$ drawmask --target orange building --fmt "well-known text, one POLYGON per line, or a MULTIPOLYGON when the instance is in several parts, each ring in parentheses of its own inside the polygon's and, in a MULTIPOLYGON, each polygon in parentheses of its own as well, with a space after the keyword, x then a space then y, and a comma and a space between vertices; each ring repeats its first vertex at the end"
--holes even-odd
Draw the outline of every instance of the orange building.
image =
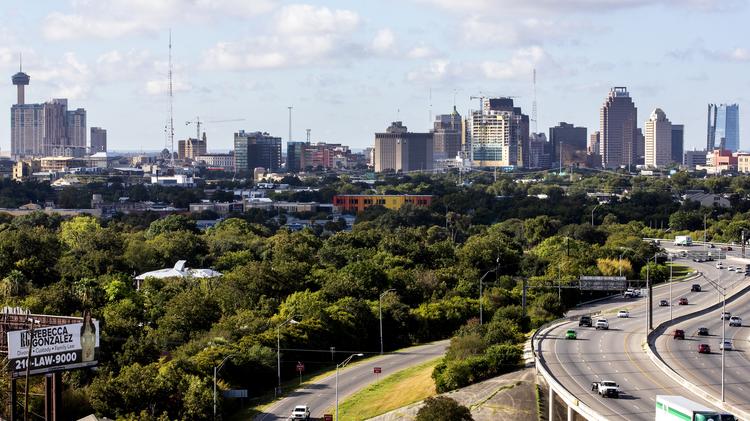
POLYGON ((333 204, 340 212, 351 212, 358 213, 373 205, 381 205, 388 209, 396 210, 408 203, 418 206, 429 206, 432 202, 432 195, 372 195, 354 194, 352 195, 337 195, 333 197, 333 204))

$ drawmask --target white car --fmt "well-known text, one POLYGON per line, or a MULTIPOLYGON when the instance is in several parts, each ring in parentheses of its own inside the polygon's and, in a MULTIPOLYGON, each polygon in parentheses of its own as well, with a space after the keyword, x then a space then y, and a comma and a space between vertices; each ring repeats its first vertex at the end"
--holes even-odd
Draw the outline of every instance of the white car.
POLYGON ((726 269, 729 271, 730 271, 734 272, 735 270, 736 269, 732 266, 730 266, 726 269))
POLYGON ((742 319, 738 316, 731 316, 729 320, 729 326, 732 327, 741 327, 742 325, 742 319))
POLYGON ((291 420, 309 420, 310 416, 310 411, 309 406, 305 405, 297 405, 293 410, 289 418, 291 420))
POLYGON ((597 330, 601 329, 606 330, 608 330, 609 326, 607 319, 605 319, 601 318, 597 320, 595 324, 595 329, 597 330))
POLYGON ((731 313, 729 312, 722 312, 721 317, 719 317, 723 320, 729 320, 731 317, 731 313))
POLYGON ((727 339, 720 343, 720 347, 719 345, 720 350, 732 350, 733 348, 732 341, 727 339))
POLYGON ((629 311, 627 310, 621 310, 617 313, 617 317, 620 318, 629 318, 629 311))
POLYGON ((718 269, 723 269, 723 265, 720 263, 718 263, 714 266, 718 269))

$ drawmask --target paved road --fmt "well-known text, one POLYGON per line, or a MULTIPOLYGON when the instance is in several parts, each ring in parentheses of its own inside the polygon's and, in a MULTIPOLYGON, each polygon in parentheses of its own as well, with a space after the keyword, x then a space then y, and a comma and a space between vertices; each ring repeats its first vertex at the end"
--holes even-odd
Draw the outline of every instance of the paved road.
MULTIPOLYGON (((648 358, 643 349, 646 329, 645 306, 646 299, 628 300, 621 298, 580 309, 571 314, 604 312, 610 323, 610 331, 596 331, 591 328, 578 328, 577 321, 564 324, 550 331, 541 340, 542 356, 554 377, 575 396, 608 419, 654 420, 656 394, 679 394, 711 406, 666 377, 648 358), (590 390, 591 380, 613 380, 619 384, 623 393, 620 399, 601 398, 590 390), (564 332, 570 328, 577 329, 579 340, 564 340, 564 332), (630 312, 631 317, 627 319, 616 319, 616 311, 626 307, 630 312)), ((672 306, 655 308, 653 326, 670 318, 670 308, 674 317, 714 304, 717 295, 706 293, 690 293, 692 283, 701 284, 703 290, 708 292, 710 285, 704 278, 694 281, 678 282, 672 285, 672 306), (680 297, 687 297, 690 305, 678 306, 677 302, 680 297)), ((654 288, 654 306, 662 299, 669 299, 669 287, 665 285, 654 288)), ((718 274, 713 265, 688 262, 712 278, 716 278, 718 274)), ((726 276, 721 282, 729 286, 733 281, 726 276)), ((674 260, 679 264, 686 261, 674 260)))
MULTIPOLYGON (((363 388, 376 380, 373 371, 373 367, 381 367, 382 371, 381 376, 385 376, 443 355, 449 343, 448 339, 430 344, 414 347, 369 359, 361 363, 348 366, 339 371, 339 401, 342 402, 346 397, 363 388)), ((331 375, 313 384, 308 385, 291 393, 286 397, 270 407, 267 411, 255 417, 255 421, 266 421, 287 419, 296 405, 310 405, 312 417, 323 417, 324 411, 329 410, 335 406, 335 375, 331 375)))
MULTIPOLYGON (((656 340, 656 349, 667 364, 693 384, 697 385, 717 398, 721 397, 721 352, 719 348, 722 332, 721 308, 701 316, 686 321, 674 326, 656 340), (670 335, 674 329, 683 329, 686 333, 686 341, 675 340, 670 335), (712 353, 708 355, 697 353, 697 346, 702 343, 710 344, 712 353), (709 328, 710 337, 697 336, 696 332, 699 327, 709 328)), ((732 340, 735 350, 725 352, 725 401, 746 410, 750 410, 750 329, 750 314, 747 310, 750 303, 750 293, 728 304, 726 309, 734 315, 745 316, 742 327, 729 327, 727 320, 725 328, 726 337, 732 340)), ((750 278, 723 270, 722 276, 743 286, 750 282, 750 278)), ((722 301, 712 289, 704 292, 716 302, 722 301)))

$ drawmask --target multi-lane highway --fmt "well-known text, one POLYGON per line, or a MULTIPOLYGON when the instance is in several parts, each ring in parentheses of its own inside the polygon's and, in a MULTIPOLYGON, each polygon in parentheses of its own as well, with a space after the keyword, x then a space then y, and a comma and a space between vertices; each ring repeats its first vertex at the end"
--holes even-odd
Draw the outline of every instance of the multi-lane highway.
MULTIPOLYGON (((719 346, 722 338, 722 321, 721 316, 722 308, 718 309, 675 325, 656 340, 656 348, 663 361, 688 381, 717 398, 721 397, 721 351, 719 346), (698 345, 705 343, 711 347, 711 354, 701 354, 697 353, 698 345), (674 340, 673 335, 674 329, 681 329, 685 331, 685 340, 674 340), (709 336, 699 336, 695 333, 701 327, 709 328, 709 336)), ((736 300, 727 304, 726 310, 734 315, 743 317, 743 327, 730 327, 728 321, 724 321, 726 338, 732 340, 734 350, 725 352, 725 401, 745 410, 750 410, 750 336, 750 310, 750 294, 746 294, 736 300)), ((747 286, 750 281, 750 277, 725 270, 714 270, 714 277, 720 275, 731 283, 747 286)), ((702 292, 716 303, 722 299, 712 287, 702 292)))
MULTIPOLYGON (((447 339, 429 344, 410 348, 369 359, 359 364, 354 364, 346 367, 339 372, 338 387, 339 401, 343 402, 344 398, 377 380, 373 372, 374 367, 380 367, 383 375, 388 375, 409 367, 444 355, 449 342, 447 339)), ((335 405, 335 389, 336 379, 334 374, 318 381, 313 384, 308 384, 272 405, 263 413, 256 416, 255 421, 287 420, 295 405, 308 405, 311 409, 311 416, 315 418, 323 417, 325 411, 330 411, 335 405)))
MULTIPOLYGON (((565 388, 583 402, 608 419, 654 419, 655 407, 655 395, 660 394, 672 394, 683 395, 709 406, 710 404, 691 394, 666 376, 648 358, 643 347, 646 332, 645 297, 636 300, 618 299, 586 307, 569 314, 573 316, 588 313, 601 313, 610 321, 609 331, 596 331, 592 328, 579 328, 577 320, 559 325, 540 337, 541 356, 552 374, 565 388), (591 381, 612 380, 618 383, 623 393, 619 399, 602 398, 591 391, 591 381), (565 340, 565 330, 573 328, 578 332, 578 340, 565 340), (618 309, 629 309, 631 318, 616 318, 618 309)), ((671 306, 658 307, 660 299, 669 299, 669 287, 665 285, 654 288, 654 326, 670 318, 670 308, 674 317, 692 312, 699 308, 716 303, 716 294, 709 293, 711 286, 707 279, 701 278, 694 281, 679 282, 672 285, 671 306), (700 284, 704 292, 699 293, 689 292, 693 283, 700 284), (689 305, 677 305, 679 298, 688 298, 689 305)), ((719 276, 713 264, 689 263, 713 279, 719 276)), ((735 274, 731 276, 723 276, 722 285, 739 288, 741 275, 735 274)))

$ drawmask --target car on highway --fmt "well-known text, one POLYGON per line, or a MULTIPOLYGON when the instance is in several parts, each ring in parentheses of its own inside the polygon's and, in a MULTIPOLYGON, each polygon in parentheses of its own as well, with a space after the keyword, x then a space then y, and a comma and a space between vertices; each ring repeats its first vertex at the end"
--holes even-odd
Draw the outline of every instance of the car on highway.
POLYGON ((731 272, 734 272, 735 270, 736 269, 732 266, 728 266, 727 270, 731 272))
POLYGON ((731 313, 729 312, 722 312, 721 317, 719 317, 723 320, 729 320, 731 317, 731 313))
POLYGON ((709 345, 704 343, 703 344, 699 344, 698 349, 698 353, 709 354, 711 353, 711 350, 709 345))
POLYGON ((629 311, 625 309, 618 311, 617 316, 619 318, 629 318, 629 311))
POLYGON ((659 306, 669 306, 669 302, 667 300, 663 299, 661 301, 660 299, 659 306))
POLYGON ((715 248, 715 245, 713 244, 709 244, 708 247, 711 248, 715 248))
POLYGON ((723 269, 723 266, 721 262, 718 263, 714 266, 718 269, 723 269))
POLYGON ((575 330, 571 329, 570 329, 566 331, 565 338, 568 339, 577 339, 577 335, 575 330))
POLYGON ((595 324, 595 329, 598 330, 600 329, 607 330, 609 329, 609 325, 607 319, 601 318, 597 320, 595 324))
POLYGON ((732 341, 728 339, 726 339, 722 342, 720 342, 720 347, 719 345, 720 350, 732 350, 733 348, 732 341))
POLYGON ((592 327, 592 323, 593 324, 591 316, 585 315, 584 315, 580 317, 579 322, 579 327, 584 326, 592 327))
POLYGON ((693 284, 691 287, 691 292, 701 292, 702 290, 701 285, 699 284, 693 284))
POLYGON ((685 334, 684 330, 680 329, 676 329, 673 334, 673 339, 680 339, 684 340, 685 338, 685 334))
POLYGON ((606 381, 595 382, 597 381, 592 382, 592 390, 596 390, 598 394, 604 397, 611 397, 615 398, 619 397, 620 392, 618 384, 613 381, 609 381, 605 380, 606 381))
POLYGON ((704 327, 700 327, 697 331, 697 335, 702 336, 707 336, 709 335, 709 331, 708 328, 704 327))
POLYGON ((684 297, 683 297, 679 299, 678 304, 681 305, 688 305, 688 299, 684 297))
POLYGON ((726 251, 731 251, 734 249, 730 246, 725 246, 727 247, 721 247, 721 250, 726 251))
POLYGON ((742 325, 742 319, 738 316, 731 316, 729 320, 729 326, 732 327, 741 327, 742 325))
POLYGON ((310 410, 309 406, 305 405, 297 405, 293 410, 291 416, 290 414, 289 420, 310 420, 310 410))

